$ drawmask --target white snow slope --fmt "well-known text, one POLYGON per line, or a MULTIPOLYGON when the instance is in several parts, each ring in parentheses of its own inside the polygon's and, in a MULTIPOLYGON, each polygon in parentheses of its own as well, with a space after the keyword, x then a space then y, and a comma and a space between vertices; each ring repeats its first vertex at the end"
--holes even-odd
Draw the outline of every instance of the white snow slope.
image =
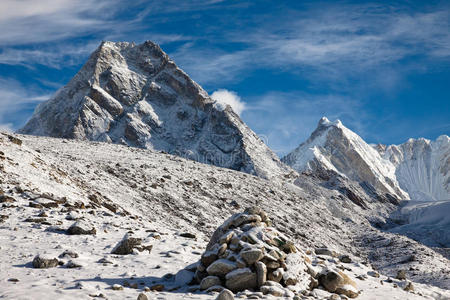
MULTIPOLYGON (((336 191, 323 187, 317 179, 304 175, 273 182, 243 173, 203 164, 162 153, 112 144, 28 136, 9 136, 0 133, 0 197, 1 201, 0 226, 0 299, 92 299, 103 297, 110 299, 135 299, 142 291, 151 299, 213 299, 216 295, 194 290, 196 286, 188 286, 190 264, 197 261, 207 244, 209 236, 226 218, 248 206, 258 205, 268 212, 278 230, 289 236, 305 250, 325 246, 352 257, 353 263, 344 264, 343 270, 350 276, 364 275, 361 280, 355 279, 361 293, 357 299, 450 299, 450 265, 447 259, 433 250, 404 236, 383 232, 371 226, 366 218, 376 215, 384 219, 395 206, 389 203, 367 202, 368 209, 363 209, 336 191), (122 256, 111 254, 113 247, 130 231, 152 245, 153 249, 122 256), (48 269, 31 268, 33 257, 38 254, 54 257, 62 254, 66 249, 78 253, 77 259, 66 255, 59 258, 63 265, 48 269), (97 235, 68 235, 64 232, 76 219, 82 219, 97 229, 97 235), (415 288, 414 292, 403 292, 404 280, 388 280, 388 276, 393 277, 399 269, 404 269, 415 288), (159 283, 164 285, 163 292, 145 292, 145 287, 159 283), (114 284, 124 285, 126 280, 131 286, 118 291, 111 289, 114 284), (372 276, 370 263, 382 273, 379 278, 372 276), (191 239, 180 236, 184 232, 193 233, 197 238, 191 239), (301 181, 301 188, 292 182, 301 181)), ((330 294, 318 289, 309 299, 329 299, 330 294)), ((312 260, 322 260, 322 264, 337 264, 335 257, 312 258, 312 260)))
POLYGON ((377 147, 384 158, 389 160, 395 167, 395 174, 401 188, 409 194, 409 199, 419 201, 441 201, 450 200, 450 137, 443 135, 433 141, 422 138, 418 139, 410 139, 406 142, 400 145, 393 145, 386 147, 377 147))
POLYGON ((229 106, 218 105, 207 93, 184 72, 154 43, 148 41, 140 45, 124 42, 103 42, 72 80, 49 100, 39 105, 30 120, 19 132, 36 135, 110 142, 163 151, 201 162, 241 171, 267 178, 291 172, 254 132, 245 125, 229 106))
POLYGON ((391 217, 396 223, 403 224, 390 229, 391 232, 399 233, 420 241, 428 246, 437 247, 450 248, 450 200, 446 201, 409 201, 395 213, 391 217))

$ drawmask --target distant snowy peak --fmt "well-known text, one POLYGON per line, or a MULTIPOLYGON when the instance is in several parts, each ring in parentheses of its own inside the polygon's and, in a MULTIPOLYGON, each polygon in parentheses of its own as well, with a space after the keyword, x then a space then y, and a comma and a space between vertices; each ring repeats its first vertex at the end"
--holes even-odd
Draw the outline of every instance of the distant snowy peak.
POLYGON ((416 139, 410 139, 406 142, 400 145, 393 145, 385 147, 377 147, 381 155, 392 163, 396 168, 396 177, 402 189, 408 192, 412 200, 425 201, 431 201, 450 200, 450 136, 442 135, 434 141, 422 138, 416 139))
POLYGON ((206 163, 242 171, 267 178, 291 171, 278 158, 241 120, 229 106, 220 109, 204 90, 179 68, 157 44, 148 41, 140 45, 124 42, 103 42, 72 80, 49 100, 38 106, 30 121, 18 132, 35 135, 70 138, 109 142, 163 151, 206 163))
POLYGON ((366 143, 363 139, 343 125, 339 120, 332 122, 324 117, 319 121, 318 126, 308 139, 292 152, 281 160, 289 165, 294 169, 300 172, 307 171, 314 171, 320 169, 332 170, 352 180, 369 184, 379 193, 392 195, 399 199, 408 199, 408 194, 401 189, 397 181, 395 174, 395 167, 391 162, 384 158, 371 146, 366 143))

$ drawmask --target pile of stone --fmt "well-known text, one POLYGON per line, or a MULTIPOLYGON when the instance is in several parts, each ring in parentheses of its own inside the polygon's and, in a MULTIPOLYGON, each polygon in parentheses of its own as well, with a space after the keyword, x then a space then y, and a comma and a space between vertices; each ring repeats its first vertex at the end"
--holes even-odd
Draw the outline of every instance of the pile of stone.
POLYGON ((329 291, 354 297, 358 295, 355 283, 346 275, 339 271, 316 269, 311 265, 311 260, 301 249, 297 248, 291 240, 271 226, 271 222, 266 213, 257 207, 251 207, 240 213, 234 215, 227 220, 215 231, 202 256, 195 273, 195 280, 199 285, 199 289, 207 292, 220 291, 227 289, 235 293, 247 290, 275 296, 293 297, 297 294, 306 294, 315 288, 320 287, 329 291), (349 288, 353 293, 346 293, 349 288))
POLYGON ((225 287, 234 292, 246 290, 258 290, 265 294, 270 294, 278 296, 293 296, 295 291, 309 289, 312 281, 305 262, 304 255, 288 238, 273 228, 266 213, 257 207, 247 209, 242 213, 235 214, 216 230, 202 256, 196 271, 195 278, 200 285, 200 290, 219 291, 225 287))

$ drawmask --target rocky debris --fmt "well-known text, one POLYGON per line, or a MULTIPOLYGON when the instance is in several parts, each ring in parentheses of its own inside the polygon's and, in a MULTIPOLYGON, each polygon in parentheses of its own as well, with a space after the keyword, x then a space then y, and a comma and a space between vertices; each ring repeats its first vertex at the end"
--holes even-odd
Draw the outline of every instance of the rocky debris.
POLYGON ((0 223, 2 223, 6 221, 9 217, 8 215, 0 215, 0 223))
POLYGON ((200 289, 202 290, 206 290, 213 286, 219 286, 222 284, 220 278, 216 276, 207 276, 201 281, 200 285, 200 289))
POLYGON ((184 232, 186 233, 181 233, 180 236, 182 237, 194 239, 196 238, 196 235, 188 232, 184 232))
POLYGON ((352 263, 352 259, 347 255, 341 255, 339 258, 339 260, 343 263, 352 263))
POLYGON ((137 300, 148 300, 148 298, 144 293, 140 293, 137 298, 137 300))
POLYGON ((220 276, 224 277, 223 276, 237 268, 237 264, 235 262, 225 259, 219 259, 215 261, 210 265, 209 265, 206 271, 209 275, 220 276))
POLYGON ((116 284, 115 284, 110 288, 113 290, 117 291, 122 290, 124 289, 122 285, 116 284))
POLYGON ((164 290, 165 286, 162 284, 154 284, 156 285, 152 285, 150 288, 151 291, 159 291, 159 292, 164 290))
POLYGON ((22 144, 22 140, 11 135, 7 135, 8 138, 10 142, 11 142, 17 145, 21 146, 22 144))
POLYGON ((413 282, 408 281, 406 285, 403 289, 408 292, 412 292, 414 291, 414 287, 412 283, 413 282))
POLYGON ((47 222, 47 219, 45 218, 28 218, 23 221, 25 222, 37 223, 47 225, 51 225, 51 223, 47 222))
POLYGON ((113 264, 113 262, 107 258, 105 257, 100 259, 96 262, 99 263, 100 263, 104 265, 113 264))
POLYGON ((219 291, 225 288, 239 295, 248 291, 258 298, 264 295, 270 295, 278 297, 293 297, 297 295, 311 293, 319 287, 331 293, 339 294, 345 297, 353 298, 359 296, 356 284, 350 277, 337 268, 345 269, 334 257, 341 257, 342 260, 351 262, 351 258, 347 255, 338 256, 339 254, 325 247, 315 249, 316 256, 311 257, 294 245, 290 239, 273 227, 267 214, 258 207, 251 207, 240 213, 235 214, 228 219, 215 231, 198 263, 194 279, 200 284, 200 289, 208 291, 219 291), (324 263, 324 258, 318 255, 330 256, 327 262, 335 268, 328 267, 324 263), (262 294, 258 296, 255 293, 262 294))
POLYGON ((0 203, 11 203, 16 202, 16 201, 13 197, 5 195, 0 195, 0 203))
POLYGON ((396 279, 402 280, 406 280, 407 276, 406 275, 406 271, 404 270, 398 270, 396 277, 396 279))
POLYGON ((307 268, 305 264, 304 254, 285 236, 274 228, 270 226, 271 222, 266 213, 259 208, 253 207, 247 209, 242 213, 235 214, 227 220, 215 231, 198 265, 195 278, 203 287, 222 286, 234 292, 238 292, 248 289, 274 294, 288 294, 287 286, 299 290, 308 288, 311 280, 311 275, 307 273, 307 268), (273 283, 279 285, 277 288, 262 288, 262 286, 273 283))
POLYGON ((70 250, 66 250, 58 256, 60 257, 58 258, 63 258, 68 257, 73 258, 77 258, 80 256, 75 252, 70 250))
POLYGON ((241 291, 247 289, 255 289, 257 286, 257 277, 256 273, 249 268, 239 268, 227 273, 225 277, 226 281, 225 286, 232 291, 241 291))
POLYGON ((67 268, 82 268, 83 266, 83 265, 75 261, 71 260, 69 260, 64 266, 67 268))
POLYGON ((315 250, 315 254, 318 255, 325 255, 333 257, 337 257, 339 255, 336 252, 325 247, 321 247, 323 248, 316 248, 315 250))
POLYGON ((139 250, 137 251, 141 252, 147 249, 150 253, 153 247, 152 245, 142 245, 142 238, 134 237, 133 238, 132 234, 127 233, 123 238, 113 249, 111 253, 113 254, 124 255, 132 254, 134 249, 139 250))
POLYGON ((38 255, 33 259, 32 264, 32 266, 35 268, 48 268, 57 267, 59 264, 59 262, 57 258, 54 258, 42 255, 38 255))
POLYGON ((319 276, 319 281, 322 286, 328 291, 332 293, 343 294, 348 297, 353 298, 358 297, 358 291, 356 287, 356 283, 347 275, 342 272, 328 269, 323 273, 319 276))
POLYGON ((232 292, 231 291, 227 289, 223 289, 217 297, 216 300, 234 300, 234 296, 232 292))
POLYGON ((85 221, 81 220, 79 220, 73 224, 68 228, 67 233, 70 235, 94 235, 96 234, 96 230, 92 225, 85 221))

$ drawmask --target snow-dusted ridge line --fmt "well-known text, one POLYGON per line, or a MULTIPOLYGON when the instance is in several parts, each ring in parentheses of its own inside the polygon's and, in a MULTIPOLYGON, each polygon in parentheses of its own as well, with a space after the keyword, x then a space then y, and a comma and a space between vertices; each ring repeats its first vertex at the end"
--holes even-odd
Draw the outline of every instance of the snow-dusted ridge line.
POLYGON ((340 120, 332 122, 324 117, 320 120, 317 128, 306 141, 281 160, 298 171, 316 170, 320 168, 331 170, 358 182, 368 182, 378 190, 391 194, 401 199, 436 201, 450 199, 450 138, 444 134, 433 141, 422 138, 418 139, 411 139, 400 145, 369 145, 359 136, 344 126, 340 120))
POLYGON ((331 123, 325 116, 320 120, 317 128, 306 141, 281 160, 299 172, 308 171, 314 171, 320 168, 334 171, 341 175, 358 182, 366 182, 373 186, 376 190, 382 193, 390 194, 399 199, 408 199, 407 193, 401 189, 395 177, 395 167, 387 160, 381 157, 377 151, 356 134, 344 126, 340 120, 331 123))
POLYGON ((198 161, 249 173, 265 178, 271 178, 292 172, 292 169, 281 163, 279 159, 241 119, 232 111, 231 107, 219 108, 206 92, 172 61, 157 44, 148 41, 140 45, 124 42, 103 42, 80 70, 64 88, 60 89, 49 101, 39 104, 30 120, 19 132, 34 135, 92 140, 107 142, 163 151, 198 161))

